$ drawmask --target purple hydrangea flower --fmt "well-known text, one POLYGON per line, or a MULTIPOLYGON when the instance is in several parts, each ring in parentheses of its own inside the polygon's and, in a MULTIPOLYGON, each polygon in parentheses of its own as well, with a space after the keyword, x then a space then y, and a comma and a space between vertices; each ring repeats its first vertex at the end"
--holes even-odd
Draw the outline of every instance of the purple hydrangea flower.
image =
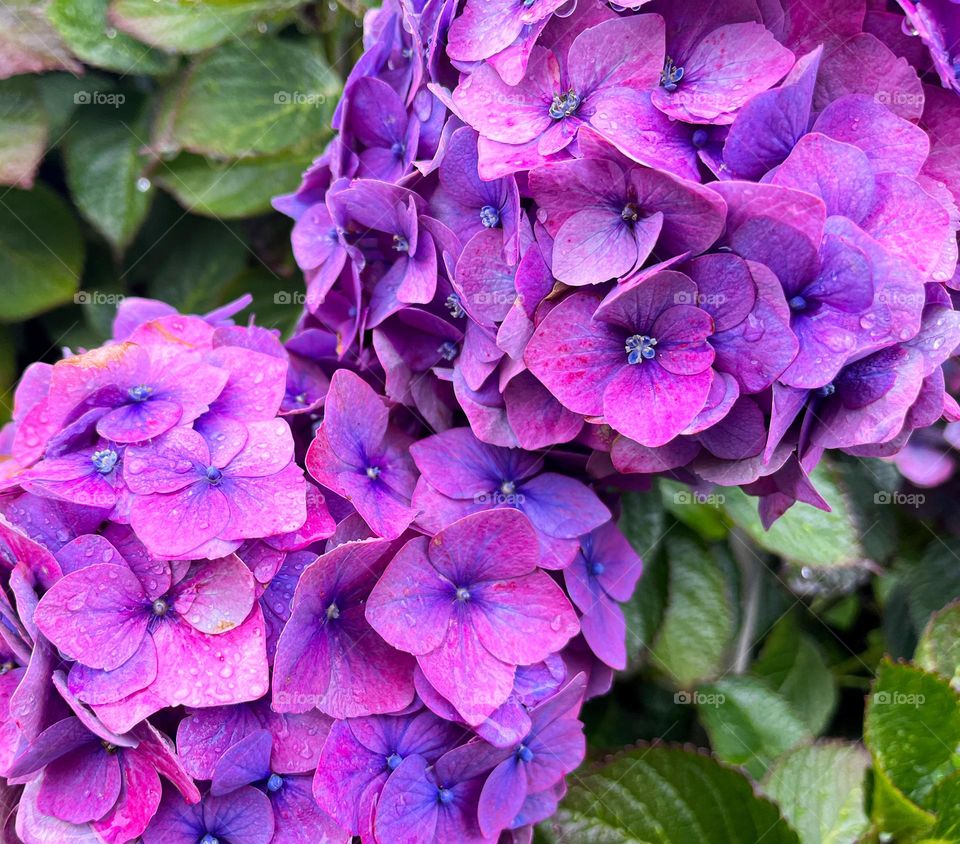
POLYGON ((369 623, 392 645, 414 655, 426 678, 458 711, 469 724, 479 723, 510 696, 517 665, 533 664, 561 648, 578 630, 575 614, 565 596, 548 575, 538 570, 537 540, 526 517, 510 509, 471 514, 440 531, 433 539, 414 538, 394 557, 368 599, 366 613, 369 623))

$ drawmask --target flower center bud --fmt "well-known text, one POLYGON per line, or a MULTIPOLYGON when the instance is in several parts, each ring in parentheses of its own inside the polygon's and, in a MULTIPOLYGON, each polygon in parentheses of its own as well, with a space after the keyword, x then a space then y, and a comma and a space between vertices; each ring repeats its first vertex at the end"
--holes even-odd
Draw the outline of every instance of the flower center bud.
POLYGON ((161 598, 158 598, 152 602, 151 609, 154 615, 158 617, 164 616, 169 610, 169 605, 167 601, 161 598))
POLYGON ((456 590, 456 598, 459 602, 464 603, 470 599, 470 592, 466 587, 461 587, 456 590))
POLYGON ((393 237, 393 250, 404 253, 409 252, 409 241, 403 236, 399 234, 395 234, 393 237))
POLYGON ((499 489, 501 493, 505 496, 514 495, 516 488, 515 482, 507 480, 502 482, 499 489))
POLYGON ((366 468, 366 476, 372 480, 376 479, 380 476, 381 470, 378 466, 370 466, 366 468))
POLYGON ((691 141, 696 148, 703 148, 707 143, 709 139, 709 133, 704 129, 696 129, 692 134, 691 141))
POLYGON ((111 449, 102 449, 94 452, 91 456, 91 461, 95 469, 99 474, 106 475, 113 471, 119 459, 118 453, 111 449))
POLYGON ((604 573, 605 567, 603 563, 598 561, 595 561, 590 564, 590 571, 593 576, 598 576, 604 573))
POLYGON ((520 744, 516 751, 516 755, 519 760, 526 763, 531 762, 534 756, 533 752, 529 747, 524 744, 520 744))
POLYGON ((581 97, 572 90, 565 93, 555 94, 548 112, 550 117, 555 120, 560 120, 574 114, 582 103, 581 97))
POLYGON ((451 361, 457 357, 459 350, 458 345, 450 341, 445 341, 438 347, 437 351, 444 360, 451 361))
POLYGON ((127 393, 131 399, 136 402, 141 402, 146 400, 153 394, 153 388, 145 384, 141 384, 130 388, 127 393))
POLYGON ((499 226, 500 222, 500 217, 498 209, 490 205, 485 205, 480 210, 480 219, 483 225, 487 228, 494 228, 499 226))
POLYGON ((639 209, 636 204, 629 202, 623 208, 620 215, 623 221, 629 223, 636 222, 639 218, 639 209))
POLYGON ((654 347, 657 345, 657 339, 644 335, 638 335, 627 337, 625 344, 625 350, 627 353, 627 359, 629 364, 637 364, 654 358, 656 354, 654 347))
POLYGON ((389 770, 393 771, 400 765, 402 761, 402 757, 398 753, 394 752, 389 755, 386 759, 386 764, 389 770))
POLYGON ((198 844, 220 844, 219 839, 211 833, 207 833, 199 840, 198 844))
POLYGON ((831 382, 819 388, 815 391, 818 396, 825 398, 830 396, 834 394, 836 390, 835 384, 831 382))
POLYGON ((459 296, 455 293, 451 293, 445 300, 445 305, 453 318, 458 319, 463 317, 466 313, 462 306, 459 296))
POLYGON ((267 781, 266 788, 271 792, 277 792, 283 787, 283 778, 279 775, 275 773, 271 773, 267 781))
POLYGON ((395 141, 391 147, 391 152, 395 157, 400 158, 404 156, 406 148, 404 144, 399 141, 395 141))
POLYGON ((101 744, 106 753, 110 754, 114 754, 118 750, 117 746, 105 740, 101 740, 101 744))
POLYGON ((339 618, 340 614, 340 610, 335 603, 331 603, 326 611, 326 616, 328 620, 333 620, 339 618))
POLYGON ((676 65, 670 57, 667 57, 660 75, 660 86, 664 88, 667 92, 672 92, 676 90, 684 75, 684 69, 676 65))
POLYGON ((446 805, 450 804, 454 798, 453 792, 449 789, 441 786, 438 791, 438 799, 439 803, 446 805))
POLYGON ((9 660, 0 665, 0 676, 4 675, 8 673, 16 667, 14 663, 9 660))
POLYGON ((207 481, 212 485, 218 485, 222 478, 222 473, 220 469, 211 465, 206 470, 205 476, 207 481))
POLYGON ((792 312, 801 312, 807 309, 808 303, 806 299, 801 295, 796 295, 789 300, 788 304, 792 312))

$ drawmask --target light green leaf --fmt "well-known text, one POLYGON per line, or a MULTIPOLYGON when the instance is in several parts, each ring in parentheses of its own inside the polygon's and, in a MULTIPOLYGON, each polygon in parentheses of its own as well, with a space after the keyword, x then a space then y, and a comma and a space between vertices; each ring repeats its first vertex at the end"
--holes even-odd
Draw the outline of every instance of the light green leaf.
POLYGON ((759 546, 788 560, 812 567, 849 566, 862 563, 865 554, 860 542, 854 515, 833 470, 823 462, 811 475, 812 482, 833 510, 828 513, 801 502, 797 503, 772 525, 769 531, 764 530, 757 512, 757 499, 749 496, 735 488, 724 490, 726 511, 732 520, 748 534, 759 546))
POLYGON ((117 107, 86 105, 79 110, 79 120, 65 138, 64 147, 67 178, 73 199, 83 216, 118 250, 122 250, 130 241, 146 217, 154 192, 151 182, 144 175, 148 160, 140 151, 146 134, 145 122, 140 113, 139 102, 125 102, 125 94, 116 93, 116 97, 124 97, 117 107))
POLYGON ((108 0, 51 0, 47 13, 48 18, 72 52, 88 64, 124 74, 147 75, 156 75, 170 72, 176 64, 173 58, 146 45, 117 30, 107 20, 108 0))
POLYGON ((820 735, 826 727, 835 708, 837 700, 836 684, 819 648, 811 638, 798 630, 793 616, 788 616, 779 622, 765 641, 762 649, 750 672, 764 680, 785 699, 814 735, 820 735))
POLYGON ((762 680, 747 676, 729 676, 710 684, 701 686, 695 694, 700 719, 709 736, 714 753, 725 761, 743 766, 754 777, 761 777, 769 764, 784 752, 813 738, 812 732, 783 697, 773 690, 762 680))
POLYGON ((751 783, 742 775, 699 753, 663 747, 643 747, 623 754, 597 770, 580 773, 570 780, 570 789, 555 816, 541 825, 539 831, 547 841, 556 844, 587 842, 598 844, 744 844, 761 841, 765 844, 799 844, 798 836, 781 817, 775 805, 754 793, 751 783))
POLYGON ((48 120, 34 77, 24 76, 0 81, 0 185, 10 185, 27 188, 32 186, 37 168, 45 152, 48 129, 48 120))
POLYGON ((718 564, 699 543, 687 534, 673 533, 667 539, 667 555, 669 566, 667 602, 660 627, 651 649, 651 659, 680 689, 689 689, 696 683, 717 676, 724 666, 735 630, 736 612, 728 585, 718 564))
POLYGON ((880 666, 873 692, 868 699, 865 726, 865 739, 876 766, 888 776, 892 785, 920 807, 929 811, 933 806, 932 793, 938 783, 960 769, 960 756, 956 753, 960 742, 960 699, 944 678, 909 665, 885 661, 880 666))
POLYGON ((271 208, 270 201, 273 196, 294 190, 299 184, 302 172, 312 162, 313 154, 299 155, 284 153, 274 156, 260 156, 227 161, 216 161, 184 152, 174 160, 161 166, 155 174, 156 181, 176 197, 182 206, 192 212, 225 219, 233 219, 253 216, 268 212, 271 208))
POLYGON ((870 762, 870 756, 861 745, 836 742, 825 742, 795 749, 783 754, 768 771, 763 782, 762 791, 776 803, 799 836, 802 844, 855 844, 868 825, 868 820, 864 811, 864 776, 870 762))
POLYGON ((666 514, 660 497, 652 493, 627 492, 621 496, 621 516, 619 527, 639 555, 645 559, 663 547, 667 530, 666 514))
POLYGON ((951 604, 932 615, 922 635, 915 654, 915 661, 919 667, 941 674, 951 680, 951 685, 960 692, 960 601, 951 604))
POLYGON ((110 19, 113 24, 143 41, 169 51, 193 53, 207 49, 230 39, 238 40, 258 24, 272 21, 280 14, 302 5, 305 0, 114 0, 110 5, 110 19))
POLYGON ((60 198, 44 186, 38 186, 29 192, 11 189, 0 198, 0 291, 0 322, 20 321, 72 300, 77 289, 83 265, 83 244, 76 221, 68 208, 60 198))
POLYGON ((64 69, 74 73, 82 73, 82 66, 73 58, 46 16, 47 1, 43 0, 5 0, 0 5, 0 79, 21 74, 38 73, 48 70, 64 69))
POLYGON ((16 345, 10 329, 5 326, 0 326, 0 427, 11 419, 13 404, 13 391, 17 378, 16 345))
POLYGON ((240 43, 231 43, 199 59, 167 93, 155 130, 154 144, 162 152, 185 150, 215 157, 234 158, 263 154, 270 155, 295 146, 315 149, 321 138, 330 132, 330 117, 339 92, 339 83, 316 43, 276 38, 252 38, 240 43))
POLYGON ((729 527, 723 516, 722 506, 725 499, 725 494, 721 491, 704 494, 692 489, 687 485, 667 479, 659 479, 658 484, 665 508, 677 519, 691 528, 708 541, 720 541, 729 533, 729 527))
POLYGON ((933 795, 933 802, 936 813, 937 819, 931 834, 931 838, 946 842, 955 842, 960 841, 960 773, 953 775, 939 783, 933 795))
POLYGON ((936 820, 935 815, 922 809, 913 803, 891 783, 888 776, 881 770, 875 768, 871 770, 872 790, 870 801, 870 816, 873 825, 878 832, 888 836, 899 844, 912 844, 922 839, 933 826, 936 820))

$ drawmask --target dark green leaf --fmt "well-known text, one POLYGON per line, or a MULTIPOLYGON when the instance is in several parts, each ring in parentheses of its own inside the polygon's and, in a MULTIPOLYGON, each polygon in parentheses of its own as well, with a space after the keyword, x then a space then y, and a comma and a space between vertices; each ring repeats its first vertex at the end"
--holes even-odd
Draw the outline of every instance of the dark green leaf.
POLYGON ((907 599, 911 618, 917 631, 923 630, 932 614, 960 596, 960 540, 938 538, 930 544, 919 561, 907 571, 904 577, 904 584, 908 594, 907 599))
POLYGON ((932 792, 939 782, 960 768, 957 748, 960 743, 960 699, 945 679, 912 666, 884 661, 879 668, 875 685, 867 705, 865 731, 866 744, 873 756, 875 765, 887 775, 892 785, 920 807, 929 810, 933 805, 932 792))
POLYGON ((11 185, 27 188, 32 186, 37 167, 45 152, 48 129, 48 119, 34 78, 25 76, 0 81, 0 185, 11 185))
POLYGON ((799 839, 771 802, 755 794, 749 781, 741 774, 697 753, 662 747, 645 747, 628 752, 597 770, 578 774, 570 780, 570 789, 556 816, 540 826, 546 840, 560 844, 587 842, 591 844, 750 844, 761 841, 765 844, 797 844, 799 839))
POLYGON ((183 207, 192 212, 225 219, 233 219, 263 214, 271 209, 270 201, 273 196, 292 191, 298 186, 303 170, 312 162, 313 154, 299 155, 284 153, 274 156, 262 156, 225 161, 217 161, 184 152, 174 160, 162 165, 155 174, 157 182, 176 197, 183 207))
POLYGON ((855 844, 866 828, 868 821, 864 811, 864 774, 870 762, 870 756, 861 745, 825 742, 795 749, 784 754, 768 771, 762 787, 764 793, 778 804, 786 818, 797 832, 803 844, 855 844))
POLYGON ((64 202, 46 187, 38 186, 29 192, 11 189, 0 198, 0 283, 3 293, 0 303, 0 321, 20 321, 72 300, 77 289, 83 264, 83 244, 75 219, 64 202))
POLYGON ((330 118, 339 90, 339 83, 315 44, 311 42, 259 37, 240 43, 231 43, 198 59, 166 95, 156 129, 154 143, 163 152, 186 150, 215 157, 236 158, 260 154, 269 155, 294 147, 315 149, 323 136, 329 133, 330 118))
POLYGON ((708 541, 720 541, 729 533, 729 527, 724 518, 722 506, 725 498, 723 491, 718 491, 706 494, 697 492, 685 484, 661 478, 658 483, 665 508, 679 520, 695 531, 708 541))
POLYGON ((772 761, 784 752, 813 738, 812 731, 794 711, 789 702, 762 680, 746 676, 730 676, 699 688, 692 698, 698 705, 700 719, 708 733, 714 753, 725 761, 743 766, 752 776, 760 778, 772 761))
POLYGON ((124 74, 151 75, 167 73, 173 69, 175 62, 173 58, 146 45, 117 30, 107 22, 107 12, 108 0, 52 0, 47 10, 48 18, 72 52, 88 64, 124 74))
POLYGON ((960 687, 960 602, 955 602, 932 615, 921 637, 915 656, 915 661, 919 667, 941 674, 950 680, 955 689, 960 687))
POLYGON ((115 92, 117 107, 89 103, 78 109, 79 120, 63 141, 68 183, 75 203, 86 219, 118 250, 122 250, 130 241, 146 217, 154 192, 152 184, 144 175, 148 159, 139 152, 145 142, 146 130, 138 98, 127 99, 125 94, 115 92))
POLYGON ((651 650, 652 661, 681 689, 688 689, 698 682, 716 677, 723 669, 735 630, 736 610, 726 581, 718 564, 695 539, 686 534, 672 533, 667 540, 667 553, 669 565, 668 597, 662 620, 651 650))
POLYGON ((143 41, 169 51, 193 53, 207 49, 229 39, 239 39, 260 22, 268 22, 281 13, 301 5, 304 0, 114 0, 110 5, 110 19, 117 26, 143 41))

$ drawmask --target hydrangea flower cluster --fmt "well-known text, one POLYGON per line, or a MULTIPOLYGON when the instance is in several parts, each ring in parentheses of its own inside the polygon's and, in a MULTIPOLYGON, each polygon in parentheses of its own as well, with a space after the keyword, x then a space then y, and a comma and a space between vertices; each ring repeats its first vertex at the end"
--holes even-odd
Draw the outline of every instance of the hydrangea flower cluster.
POLYGON ((245 301, 203 317, 185 316, 158 302, 126 299, 107 345, 29 368, 17 391, 13 422, 0 435, 0 558, 4 588, 0 602, 0 775, 19 793, 14 832, 24 841, 275 844, 290 842, 530 842, 534 824, 551 815, 586 750, 579 710, 627 664, 624 612, 643 563, 617 527, 616 488, 643 488, 658 473, 698 486, 735 485, 756 496, 768 525, 798 500, 826 508, 808 476, 827 449, 891 458, 936 420, 960 421, 960 406, 946 393, 943 366, 960 342, 958 252, 960 99, 927 83, 944 65, 886 4, 814 0, 638 1, 624 7, 593 0, 390 0, 365 18, 365 53, 349 77, 334 120, 338 133, 293 194, 275 201, 294 221, 292 249, 307 279, 307 306, 293 339, 231 321, 245 301))

